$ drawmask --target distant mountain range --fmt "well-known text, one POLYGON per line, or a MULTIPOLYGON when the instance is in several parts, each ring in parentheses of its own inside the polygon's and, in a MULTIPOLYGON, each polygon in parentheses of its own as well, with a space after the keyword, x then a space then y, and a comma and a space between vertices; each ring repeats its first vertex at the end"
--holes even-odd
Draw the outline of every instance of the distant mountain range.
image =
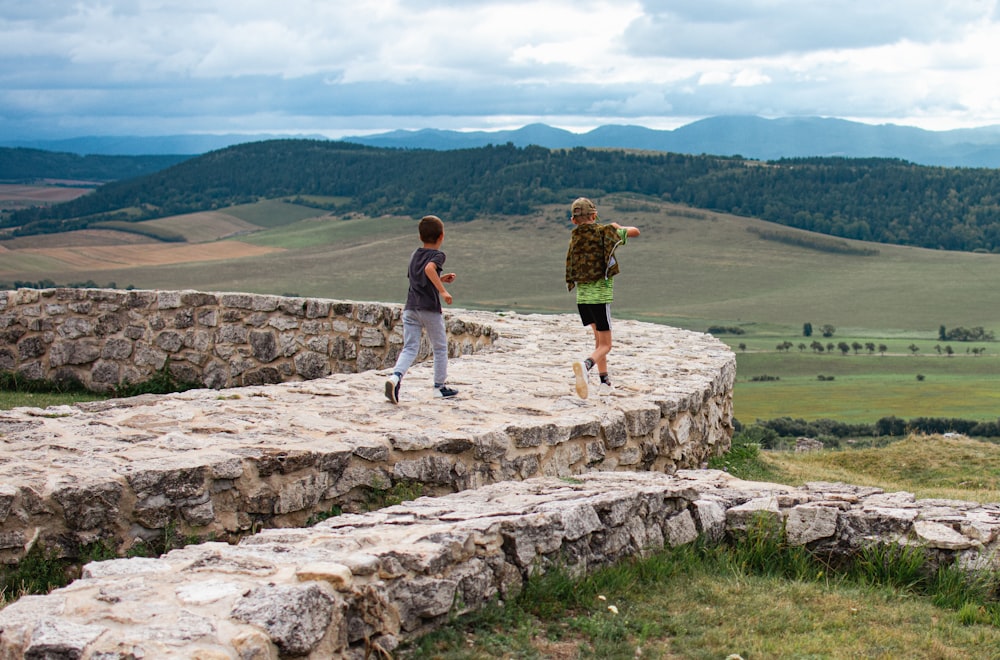
MULTIPOLYGON (((375 135, 343 137, 342 141, 381 147, 412 149, 452 150, 510 143, 520 147, 535 145, 553 149, 578 147, 638 149, 700 155, 739 156, 760 160, 807 157, 896 158, 919 164, 953 167, 1000 167, 1000 126, 938 131, 889 124, 873 125, 832 118, 808 117, 769 119, 753 116, 720 116, 700 120, 668 131, 627 125, 605 125, 585 133, 576 133, 542 124, 531 124, 515 130, 466 132, 434 129, 400 130, 375 135)), ((315 135, 183 135, 152 137, 85 137, 54 141, 30 140, 0 141, 0 146, 21 147, 86 154, 144 155, 157 154, 199 154, 236 144, 288 137, 326 139, 315 135)))

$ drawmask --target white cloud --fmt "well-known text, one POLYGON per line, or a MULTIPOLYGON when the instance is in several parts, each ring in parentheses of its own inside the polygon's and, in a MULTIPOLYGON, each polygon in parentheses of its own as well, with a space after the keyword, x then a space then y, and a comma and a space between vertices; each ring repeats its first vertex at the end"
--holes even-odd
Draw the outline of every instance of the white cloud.
POLYGON ((301 127, 333 133, 397 128, 507 126, 521 118, 567 127, 619 123, 664 124, 716 114, 809 115, 839 116, 930 125, 981 125, 1000 121, 1000 93, 993 82, 1000 77, 1000 12, 997 0, 833 0, 823 3, 788 0, 485 0, 359 0, 349 3, 315 0, 113 0, 74 4, 63 0, 0 0, 0 137, 71 131, 144 133, 241 130, 284 132, 301 127))

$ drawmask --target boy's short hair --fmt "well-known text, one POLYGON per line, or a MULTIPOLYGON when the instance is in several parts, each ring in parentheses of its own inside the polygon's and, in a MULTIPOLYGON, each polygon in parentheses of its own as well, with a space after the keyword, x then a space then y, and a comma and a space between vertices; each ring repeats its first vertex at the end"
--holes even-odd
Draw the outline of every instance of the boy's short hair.
POLYGON ((573 217, 587 216, 597 212, 596 205, 589 199, 584 197, 580 197, 573 202, 571 208, 571 213, 573 217))
POLYGON ((421 241, 425 243, 434 243, 443 233, 443 221, 438 217, 434 215, 428 215, 419 220, 418 230, 421 241))

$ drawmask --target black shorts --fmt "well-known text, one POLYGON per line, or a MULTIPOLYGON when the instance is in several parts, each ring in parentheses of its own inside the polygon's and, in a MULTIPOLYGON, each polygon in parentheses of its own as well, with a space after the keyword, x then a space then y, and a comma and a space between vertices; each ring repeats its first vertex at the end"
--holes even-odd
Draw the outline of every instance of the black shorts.
POLYGON ((584 326, 594 325, 597 331, 611 331, 611 325, 610 304, 578 304, 579 315, 584 326))

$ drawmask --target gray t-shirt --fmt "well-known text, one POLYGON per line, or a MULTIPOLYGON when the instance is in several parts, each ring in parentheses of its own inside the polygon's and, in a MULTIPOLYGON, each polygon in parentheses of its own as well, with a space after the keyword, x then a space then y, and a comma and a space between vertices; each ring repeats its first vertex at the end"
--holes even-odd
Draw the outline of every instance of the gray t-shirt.
POLYGON ((438 275, 442 272, 446 257, 443 251, 421 247, 415 250, 411 256, 408 269, 409 288, 404 309, 433 311, 442 312, 440 295, 425 273, 425 266, 431 262, 435 262, 438 275))

